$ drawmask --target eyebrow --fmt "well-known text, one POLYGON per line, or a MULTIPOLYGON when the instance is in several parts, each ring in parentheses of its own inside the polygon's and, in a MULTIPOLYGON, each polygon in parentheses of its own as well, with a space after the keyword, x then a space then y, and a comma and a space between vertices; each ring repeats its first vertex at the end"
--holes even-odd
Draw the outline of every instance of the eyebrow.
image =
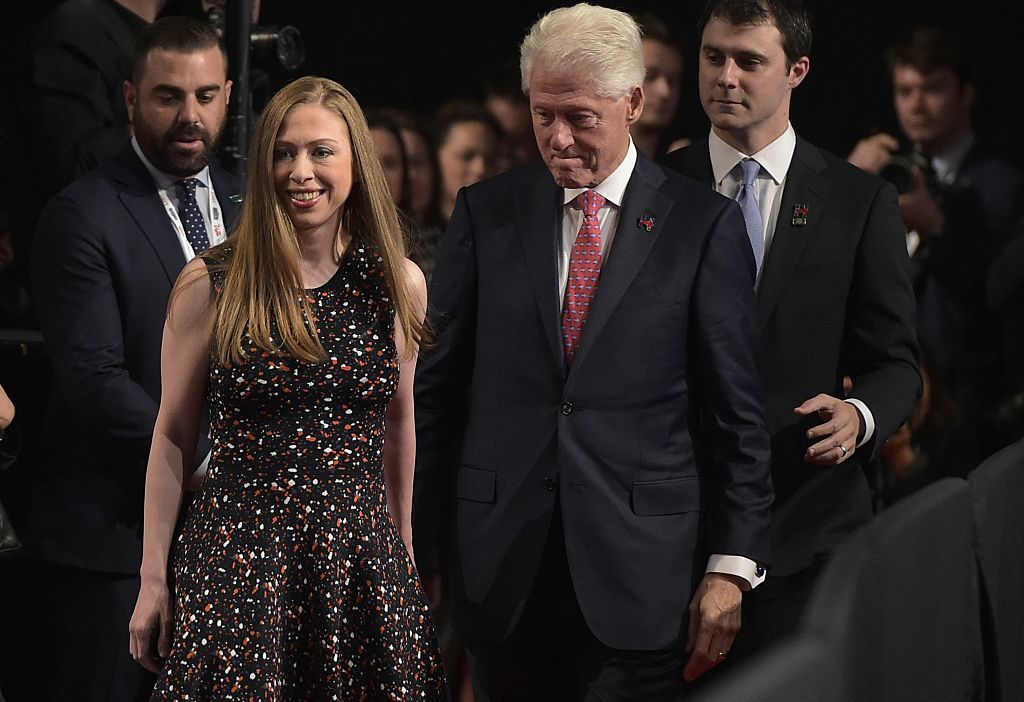
MULTIPOLYGON (((762 53, 750 50, 742 50, 734 52, 736 58, 753 59, 764 61, 768 60, 768 56, 762 53)), ((725 50, 713 44, 703 44, 700 49, 701 53, 714 52, 724 55, 730 53, 725 50)))
MULTIPOLYGON (((178 86, 167 84, 159 84, 153 87, 153 92, 163 92, 175 94, 182 94, 187 92, 178 86)), ((220 92, 221 86, 217 84, 211 84, 209 85, 201 86, 196 89, 196 93, 220 92)))
MULTIPOLYGON (((325 137, 323 138, 316 139, 306 143, 306 145, 312 145, 329 144, 336 145, 342 143, 337 140, 325 137)), ((278 139, 274 143, 275 147, 280 146, 292 146, 296 145, 296 142, 278 139)))

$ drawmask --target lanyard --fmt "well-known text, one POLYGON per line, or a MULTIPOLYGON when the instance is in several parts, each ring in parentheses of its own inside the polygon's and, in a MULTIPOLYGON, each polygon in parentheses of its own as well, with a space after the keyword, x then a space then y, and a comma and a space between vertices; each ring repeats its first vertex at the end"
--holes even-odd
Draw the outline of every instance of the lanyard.
MULTIPOLYGON (((223 242, 226 238, 225 227, 221 209, 214 189, 209 187, 209 209, 208 213, 213 233, 211 246, 215 246, 223 242)), ((185 252, 192 250, 191 244, 189 243, 177 209, 170 200, 165 189, 159 189, 158 194, 179 239, 180 244, 185 252)), ((178 187, 175 183, 169 187, 178 187)))

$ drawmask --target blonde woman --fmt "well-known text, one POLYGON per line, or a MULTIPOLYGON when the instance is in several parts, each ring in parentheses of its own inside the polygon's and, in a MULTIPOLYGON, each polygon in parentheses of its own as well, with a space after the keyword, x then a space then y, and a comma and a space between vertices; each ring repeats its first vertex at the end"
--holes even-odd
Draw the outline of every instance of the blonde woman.
POLYGON ((411 385, 426 301, 424 276, 405 256, 399 225, 362 111, 347 90, 327 79, 306 77, 287 85, 270 101, 257 128, 250 155, 246 200, 238 227, 229 241, 188 265, 176 285, 166 323, 163 352, 163 392, 147 474, 141 591, 131 623, 131 653, 142 665, 162 672, 153 699, 338 700, 436 700, 444 697, 443 676, 427 608, 411 558, 411 494, 415 449, 411 385), (168 559, 204 398, 209 404, 214 449, 208 472, 175 544, 173 593, 167 582, 168 559))

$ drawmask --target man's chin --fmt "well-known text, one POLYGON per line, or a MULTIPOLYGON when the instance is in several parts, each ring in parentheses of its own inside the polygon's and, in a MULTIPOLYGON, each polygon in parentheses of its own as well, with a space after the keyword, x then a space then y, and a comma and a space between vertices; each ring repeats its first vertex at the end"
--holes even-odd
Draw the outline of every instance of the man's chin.
POLYGON ((589 187, 593 179, 591 173, 577 169, 566 169, 548 166, 550 171, 556 184, 560 187, 568 189, 583 188, 589 187))
POLYGON ((200 151, 184 153, 179 150, 164 154, 162 170, 173 176, 182 177, 192 176, 201 171, 208 165, 210 158, 210 150, 204 149, 200 151))

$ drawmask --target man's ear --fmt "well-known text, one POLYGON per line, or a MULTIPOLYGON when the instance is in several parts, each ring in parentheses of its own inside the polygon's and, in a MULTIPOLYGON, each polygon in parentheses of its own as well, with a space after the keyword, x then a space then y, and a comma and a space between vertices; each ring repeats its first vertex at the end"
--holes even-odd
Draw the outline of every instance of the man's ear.
POLYGON ((224 95, 225 105, 229 105, 230 100, 230 96, 233 84, 232 80, 226 80, 224 88, 224 95))
POLYGON ((794 89, 805 79, 810 69, 810 64, 808 56, 803 56, 793 63, 790 67, 788 80, 789 88, 794 89))
POLYGON ((634 87, 629 96, 629 102, 627 114, 627 124, 632 125, 636 123, 642 114, 644 103, 644 98, 643 87, 638 85, 634 87))
POLYGON ((130 124, 134 124, 134 114, 137 98, 137 92, 133 83, 129 80, 125 80, 123 83, 123 93, 130 124))

